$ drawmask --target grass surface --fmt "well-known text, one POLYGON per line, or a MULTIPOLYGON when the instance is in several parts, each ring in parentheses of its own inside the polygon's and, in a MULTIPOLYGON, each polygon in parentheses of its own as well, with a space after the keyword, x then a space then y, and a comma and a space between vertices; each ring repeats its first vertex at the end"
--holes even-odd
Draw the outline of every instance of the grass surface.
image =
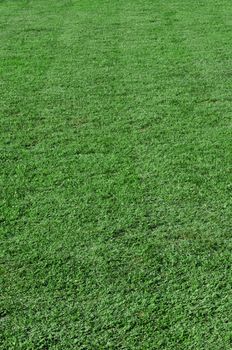
POLYGON ((232 195, 232 75, 232 3, 228 0, 169 1, 157 0, 73 0, 1 1, 0 5, 1 143, 1 171, 2 275, 1 320, 2 334, 1 349, 72 350, 163 350, 228 350, 232 348, 232 217, 231 213, 232 195))

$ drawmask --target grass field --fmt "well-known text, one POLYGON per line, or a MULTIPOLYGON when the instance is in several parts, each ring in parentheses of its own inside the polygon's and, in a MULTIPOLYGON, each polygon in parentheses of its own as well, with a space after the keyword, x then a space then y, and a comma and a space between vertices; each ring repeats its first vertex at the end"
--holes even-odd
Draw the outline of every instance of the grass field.
POLYGON ((1 321, 1 349, 6 350, 194 350, 232 350, 232 83, 232 2, 228 0, 132 0, 9 0, 0 0, 1 174, 1 260, 2 264, 1 321))

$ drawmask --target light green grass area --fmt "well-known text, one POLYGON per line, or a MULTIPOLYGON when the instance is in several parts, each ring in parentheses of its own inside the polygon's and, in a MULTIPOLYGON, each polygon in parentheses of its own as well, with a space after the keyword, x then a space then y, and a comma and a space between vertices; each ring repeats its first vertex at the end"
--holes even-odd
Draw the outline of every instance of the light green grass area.
POLYGON ((1 314, 1 350, 232 350, 232 2, 228 0, 92 0, 0 0, 0 44, 1 186, 1 259, 2 263, 1 314))

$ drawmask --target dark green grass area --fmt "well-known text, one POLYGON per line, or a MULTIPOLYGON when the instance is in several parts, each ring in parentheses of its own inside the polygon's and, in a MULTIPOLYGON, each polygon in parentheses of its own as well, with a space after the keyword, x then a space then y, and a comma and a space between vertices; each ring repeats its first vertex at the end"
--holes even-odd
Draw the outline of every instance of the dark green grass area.
POLYGON ((1 350, 12 350, 230 350, 232 346, 232 46, 232 2, 228 0, 200 0, 196 1, 174 0, 51 0, 13 1, 1 0, 0 5, 0 20, 1 208, 1 277, 1 350))

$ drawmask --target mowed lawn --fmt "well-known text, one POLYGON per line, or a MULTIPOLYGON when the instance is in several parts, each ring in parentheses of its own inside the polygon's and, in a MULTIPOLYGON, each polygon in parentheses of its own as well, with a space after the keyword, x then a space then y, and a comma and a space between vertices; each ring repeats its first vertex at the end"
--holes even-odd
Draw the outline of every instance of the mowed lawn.
POLYGON ((231 350, 232 344, 232 2, 228 0, 167 0, 0 0, 0 103, 1 125, 1 277, 1 350, 231 350))

